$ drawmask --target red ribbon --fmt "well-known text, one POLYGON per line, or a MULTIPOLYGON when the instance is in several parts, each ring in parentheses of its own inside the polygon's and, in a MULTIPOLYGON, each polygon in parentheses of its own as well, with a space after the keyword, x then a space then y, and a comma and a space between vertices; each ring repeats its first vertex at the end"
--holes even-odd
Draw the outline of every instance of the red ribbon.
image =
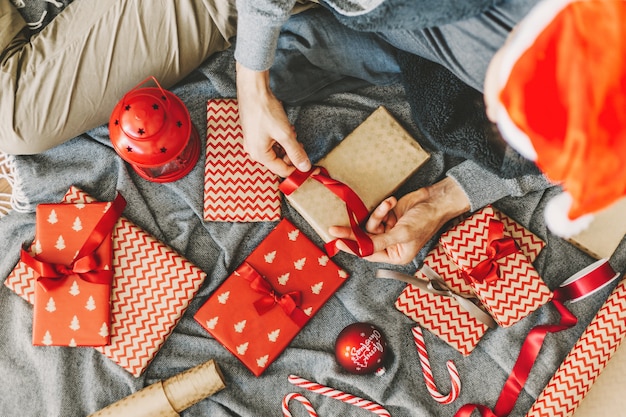
POLYGON ((336 195, 345 203, 351 229, 355 237, 355 241, 342 238, 335 239, 325 244, 325 248, 327 252, 331 257, 338 253, 336 245, 338 241, 342 242, 355 254, 361 257, 370 256, 374 251, 373 243, 370 237, 362 228, 363 224, 367 219, 369 215, 369 211, 360 198, 350 187, 343 183, 330 177, 329 172, 323 167, 317 166, 306 172, 296 170, 280 184, 279 188, 284 194, 289 195, 292 193, 310 177, 316 180, 325 186, 330 191, 336 195), (320 173, 313 174, 317 168, 320 173))
POLYGON ((97 284, 111 284, 112 271, 102 269, 104 265, 96 252, 98 248, 106 238, 110 237, 111 232, 115 224, 121 215, 126 205, 125 199, 118 193, 110 207, 98 222, 71 264, 67 265, 51 263, 38 258, 22 248, 21 253, 21 260, 38 274, 37 279, 45 291, 50 291, 62 283, 63 279, 71 275, 76 275, 84 281, 97 284))
POLYGON ((474 268, 468 271, 463 271, 465 277, 475 282, 480 283, 486 282, 489 283, 499 279, 499 267, 497 260, 519 251, 514 239, 510 237, 504 237, 504 226, 502 222, 492 219, 489 223, 488 227, 487 254, 487 258, 478 263, 474 268))
POLYGON ((276 305, 280 306, 286 315, 300 327, 304 326, 308 320, 308 316, 300 309, 301 299, 301 293, 298 291, 292 291, 285 294, 281 294, 275 291, 269 282, 250 265, 244 262, 237 270, 240 275, 250 283, 250 288, 263 295, 253 303, 258 314, 262 315, 268 312, 276 305))
POLYGON ((617 275, 606 261, 603 265, 554 291, 554 296, 552 303, 562 316, 558 324, 539 325, 531 329, 522 346, 517 360, 502 390, 493 410, 484 405, 476 404, 466 404, 457 411, 454 417, 470 417, 474 410, 478 410, 483 417, 504 417, 510 414, 526 382, 542 346, 546 335, 551 332, 557 332, 571 328, 577 323, 577 318, 567 309, 563 303, 570 300, 575 295, 577 299, 591 294, 615 279, 617 275))

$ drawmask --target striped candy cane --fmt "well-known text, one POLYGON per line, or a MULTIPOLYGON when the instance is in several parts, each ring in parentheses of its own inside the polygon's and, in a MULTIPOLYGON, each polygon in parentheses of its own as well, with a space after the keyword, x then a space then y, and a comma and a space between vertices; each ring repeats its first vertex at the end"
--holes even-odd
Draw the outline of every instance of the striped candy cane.
POLYGON ((424 339, 422 330, 420 326, 412 328, 413 337, 416 345, 425 382, 428 390, 433 399, 438 402, 444 404, 449 404, 458 398, 461 388, 461 384, 458 371, 453 361, 451 360, 447 361, 446 365, 451 379, 451 390, 449 394, 445 395, 441 394, 437 389, 432 372, 424 339))
POLYGON ((369 411, 381 417, 391 417, 390 413, 377 403, 340 391, 302 378, 291 374, 288 378, 289 382, 296 386, 300 387, 319 394, 333 398, 369 411))
POLYGON ((318 417, 317 413, 308 399, 302 395, 298 393, 288 393, 284 398, 282 404, 282 409, 284 417, 293 417, 289 410, 288 405, 289 401, 292 399, 299 401, 303 405, 307 411, 310 417, 318 417))

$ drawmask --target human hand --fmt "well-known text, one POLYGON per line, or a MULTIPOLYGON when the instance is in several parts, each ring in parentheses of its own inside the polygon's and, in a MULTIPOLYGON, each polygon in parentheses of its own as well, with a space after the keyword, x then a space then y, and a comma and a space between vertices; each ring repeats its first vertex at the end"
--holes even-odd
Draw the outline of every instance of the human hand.
MULTIPOLYGON (((365 227, 374 244, 374 254, 363 258, 373 262, 380 262, 394 264, 406 264, 412 261, 420 250, 446 222, 464 213, 470 209, 470 205, 466 195, 456 181, 451 178, 446 178, 431 186, 419 189, 406 195, 399 200, 394 197, 390 197, 385 200, 371 213, 365 227)), ((350 227, 334 226, 329 229, 329 233, 338 238, 355 239, 350 227)), ((336 246, 343 251, 350 252, 346 245, 339 241, 336 246)))
POLYGON ((248 69, 237 63, 237 93, 240 121, 244 139, 244 147, 252 159, 261 163, 273 172, 282 177, 287 177, 296 167, 300 170, 305 172, 311 169, 311 164, 301 143, 297 141, 295 129, 289 122, 281 102, 274 95, 269 86, 269 71, 263 71, 259 72, 248 69))

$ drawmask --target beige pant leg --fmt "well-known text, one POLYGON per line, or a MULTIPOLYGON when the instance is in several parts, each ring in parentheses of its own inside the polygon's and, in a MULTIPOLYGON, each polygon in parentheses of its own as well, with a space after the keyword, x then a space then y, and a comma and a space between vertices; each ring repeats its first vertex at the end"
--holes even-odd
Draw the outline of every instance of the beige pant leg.
MULTIPOLYGON (((17 49, 13 40, 9 53, 0 51, 0 150, 13 154, 28 154, 41 152, 106 122, 113 108, 125 93, 150 75, 155 76, 164 87, 171 86, 193 70, 214 52, 224 49, 228 44, 201 0, 79 0, 72 3, 43 30, 17 49)), ((10 18, 11 31, 0 30, 0 46, 8 46, 6 38, 23 27, 23 21, 11 14, 9 0, 0 0, 0 23, 10 18)))

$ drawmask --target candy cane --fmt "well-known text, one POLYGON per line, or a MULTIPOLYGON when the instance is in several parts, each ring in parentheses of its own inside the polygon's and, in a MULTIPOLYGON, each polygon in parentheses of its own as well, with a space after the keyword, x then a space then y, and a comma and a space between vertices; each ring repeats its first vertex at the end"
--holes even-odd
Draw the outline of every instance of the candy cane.
POLYGON ((390 413, 377 403, 331 388, 302 378, 291 374, 288 378, 289 382, 296 386, 301 387, 313 392, 336 399, 369 411, 381 417, 391 417, 390 413))
POLYGON ((284 417, 293 417, 289 410, 288 405, 289 401, 292 399, 299 401, 303 405, 307 411, 310 417, 318 417, 317 413, 308 399, 302 395, 298 393, 288 393, 284 398, 282 404, 282 409, 284 417))
POLYGON ((428 390, 433 399, 438 402, 444 404, 449 404, 458 398, 461 388, 461 384, 458 371, 453 361, 449 360, 446 364, 451 381, 451 390, 449 394, 445 395, 441 394, 437 389, 431 369, 427 351, 421 327, 417 326, 412 329, 414 340, 416 345, 425 382, 428 390))

